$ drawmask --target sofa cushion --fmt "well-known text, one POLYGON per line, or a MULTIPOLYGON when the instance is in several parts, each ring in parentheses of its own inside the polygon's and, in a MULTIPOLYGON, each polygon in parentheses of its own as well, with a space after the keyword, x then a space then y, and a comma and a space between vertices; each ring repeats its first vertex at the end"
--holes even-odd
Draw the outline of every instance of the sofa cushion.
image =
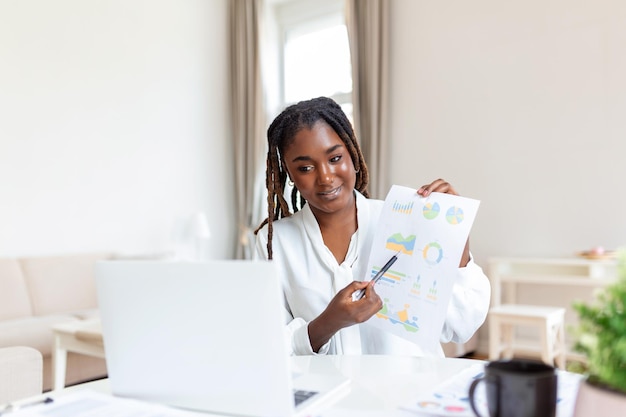
POLYGON ((95 262, 109 258, 111 254, 103 253, 96 254, 85 254, 68 256, 20 258, 20 262, 26 283, 30 292, 33 314, 38 316, 50 314, 97 308, 97 301, 95 283, 95 262))
POLYGON ((32 309, 27 287, 26 283, 19 264, 17 260, 13 258, 2 258, 0 262, 0 320, 4 320, 28 316, 32 316, 32 309))
POLYGON ((54 340, 52 327, 57 324, 80 320, 71 315, 58 314, 39 317, 31 317, 9 320, 0 322, 0 347, 4 347, 20 345, 29 346, 39 350, 45 356, 51 355, 54 340))

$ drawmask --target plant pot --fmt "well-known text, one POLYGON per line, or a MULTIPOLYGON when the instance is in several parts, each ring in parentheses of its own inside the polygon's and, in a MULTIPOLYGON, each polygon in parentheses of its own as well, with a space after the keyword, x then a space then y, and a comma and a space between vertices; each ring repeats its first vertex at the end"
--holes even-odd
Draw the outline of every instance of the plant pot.
POLYGON ((576 400, 573 417, 587 417, 610 416, 626 416, 626 394, 593 384, 586 380, 580 383, 576 400))

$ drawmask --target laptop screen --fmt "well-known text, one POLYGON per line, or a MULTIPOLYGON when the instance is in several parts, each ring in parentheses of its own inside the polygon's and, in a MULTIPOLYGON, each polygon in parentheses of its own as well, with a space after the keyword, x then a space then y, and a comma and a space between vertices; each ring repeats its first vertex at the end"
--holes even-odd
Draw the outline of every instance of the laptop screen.
POLYGON ((203 262, 135 261, 102 261, 96 265, 97 286, 107 364, 112 391, 116 395, 148 400, 191 409, 249 416, 288 416, 294 413, 293 392, 286 343, 280 286, 272 262, 231 260, 203 262))

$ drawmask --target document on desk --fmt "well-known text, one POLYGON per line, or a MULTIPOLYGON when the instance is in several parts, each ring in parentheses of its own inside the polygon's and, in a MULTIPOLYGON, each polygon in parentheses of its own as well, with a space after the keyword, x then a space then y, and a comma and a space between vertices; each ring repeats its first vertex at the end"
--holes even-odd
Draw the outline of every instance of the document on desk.
MULTIPOLYGON (((484 364, 480 363, 468 368, 438 385, 432 391, 420 393, 413 401, 401 407, 420 416, 429 415, 456 417, 475 417, 470 405, 468 396, 471 383, 484 375, 484 364)), ((579 384, 582 379, 582 375, 564 371, 557 370, 557 408, 556 417, 572 417, 579 384)), ((480 382, 477 387, 475 393, 475 403, 481 415, 488 415, 485 382, 480 382)))
POLYGON ((201 415, 206 417, 208 415, 173 408, 162 405, 124 398, 117 397, 89 390, 83 390, 56 397, 51 403, 26 406, 11 413, 10 417, 128 417, 196 417, 201 415))
POLYGON ((476 200, 450 194, 434 193, 424 198, 417 194, 415 189, 394 185, 387 195, 373 240, 368 269, 373 277, 393 255, 397 254, 397 260, 379 280, 374 288, 383 301, 383 307, 368 323, 426 347, 437 348, 448 305, 462 254, 480 203, 476 200))

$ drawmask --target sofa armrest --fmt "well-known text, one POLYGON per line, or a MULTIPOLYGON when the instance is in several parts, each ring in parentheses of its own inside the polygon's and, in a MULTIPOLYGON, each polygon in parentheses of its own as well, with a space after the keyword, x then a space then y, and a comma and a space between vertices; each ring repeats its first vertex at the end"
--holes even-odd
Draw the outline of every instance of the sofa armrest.
POLYGON ((12 347, 0 348, 0 404, 4 404, 28 397, 37 395, 42 393, 43 381, 43 359, 41 353, 34 348, 23 346, 16 346, 12 347))

